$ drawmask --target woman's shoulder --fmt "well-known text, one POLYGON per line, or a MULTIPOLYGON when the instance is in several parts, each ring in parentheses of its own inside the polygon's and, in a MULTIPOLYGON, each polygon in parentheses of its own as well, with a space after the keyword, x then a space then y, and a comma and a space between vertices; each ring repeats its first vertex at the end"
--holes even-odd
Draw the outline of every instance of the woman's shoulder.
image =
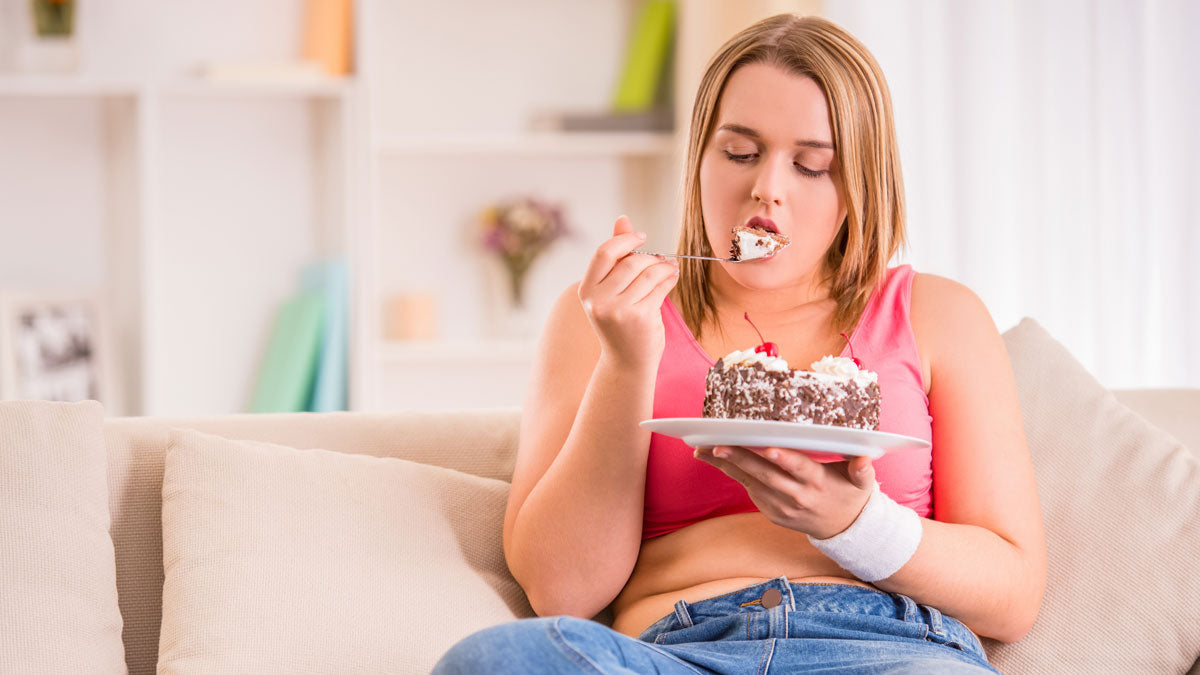
POLYGON ((913 279, 910 306, 910 322, 920 350, 925 360, 935 369, 940 364, 957 364, 968 365, 982 353, 994 352, 998 346, 1003 348, 996 326, 984 302, 972 289, 962 283, 946 277, 928 273, 916 273, 913 279))
POLYGON ((953 324, 957 318, 969 321, 978 321, 984 315, 991 324, 990 317, 983 302, 976 293, 967 286, 950 278, 922 272, 913 274, 910 305, 912 320, 937 325, 953 324))

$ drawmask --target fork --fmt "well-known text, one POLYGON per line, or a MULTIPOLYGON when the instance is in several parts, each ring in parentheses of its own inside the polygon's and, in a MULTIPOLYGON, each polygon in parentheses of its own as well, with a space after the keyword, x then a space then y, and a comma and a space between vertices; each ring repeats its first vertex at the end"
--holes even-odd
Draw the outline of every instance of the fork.
POLYGON ((660 256, 665 257, 694 259, 703 260, 707 260, 732 263, 743 262, 744 260, 740 259, 736 260, 723 258, 675 254, 650 252, 639 250, 633 250, 632 253, 660 256))

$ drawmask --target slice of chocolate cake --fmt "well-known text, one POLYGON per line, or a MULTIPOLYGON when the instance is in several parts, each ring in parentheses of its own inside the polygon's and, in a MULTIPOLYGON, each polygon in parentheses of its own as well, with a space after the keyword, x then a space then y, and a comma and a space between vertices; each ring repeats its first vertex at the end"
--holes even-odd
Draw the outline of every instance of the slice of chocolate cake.
POLYGON ((764 258, 774 254, 788 245, 791 241, 787 236, 773 232, 758 226, 751 227, 739 225, 734 227, 731 249, 731 261, 743 261, 764 258))
POLYGON ((707 374, 703 417, 783 421, 877 430, 879 425, 880 396, 877 373, 860 369, 850 358, 827 356, 811 365, 812 370, 792 370, 782 358, 751 350, 733 352, 716 362, 707 374))

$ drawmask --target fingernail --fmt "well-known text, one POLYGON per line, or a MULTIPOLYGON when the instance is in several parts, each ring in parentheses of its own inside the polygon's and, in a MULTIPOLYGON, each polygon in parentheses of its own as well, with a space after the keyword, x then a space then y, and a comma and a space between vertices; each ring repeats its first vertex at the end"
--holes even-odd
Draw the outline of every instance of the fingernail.
POLYGON ((644 240, 647 238, 647 234, 644 232, 637 232, 636 235, 638 239, 644 240))
POLYGON ((777 461, 779 458, 779 452, 776 450, 770 450, 768 453, 768 457, 773 461, 777 461))

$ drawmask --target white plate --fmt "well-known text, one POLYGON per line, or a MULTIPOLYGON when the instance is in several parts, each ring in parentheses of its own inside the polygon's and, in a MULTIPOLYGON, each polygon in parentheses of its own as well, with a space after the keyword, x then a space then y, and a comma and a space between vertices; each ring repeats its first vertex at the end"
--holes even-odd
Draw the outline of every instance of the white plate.
POLYGON ((930 447, 930 443, 922 439, 893 433, 834 426, 775 421, 714 418, 660 418, 641 421, 640 426, 653 432, 681 439, 690 447, 710 447, 718 445, 731 445, 751 448, 778 447, 807 451, 816 455, 825 455, 827 459, 839 459, 828 455, 845 457, 866 456, 877 458, 892 450, 930 447))

